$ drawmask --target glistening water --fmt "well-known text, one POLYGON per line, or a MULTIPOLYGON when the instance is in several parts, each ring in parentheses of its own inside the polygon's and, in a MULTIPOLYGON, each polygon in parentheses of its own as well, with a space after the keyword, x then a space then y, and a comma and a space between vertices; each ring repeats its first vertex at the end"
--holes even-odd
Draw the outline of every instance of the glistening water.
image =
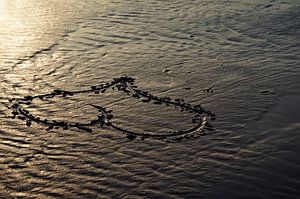
MULTIPOLYGON (((0 197, 5 198, 297 198, 300 194, 300 163, 299 158, 300 102, 300 5, 298 0, 244 0, 236 1, 214 0, 141 0, 137 1, 55 0, 48 1, 28 0, 1 0, 0 6, 0 197), (206 136, 202 136, 169 143, 158 139, 127 139, 123 133, 110 128, 95 128, 91 133, 74 128, 46 130, 45 126, 34 123, 29 127, 21 120, 12 119, 8 99, 51 93, 54 89, 71 90, 88 89, 92 86, 108 82, 125 75, 135 78, 135 84, 141 89, 161 97, 182 98, 193 105, 198 104, 216 114, 216 120, 210 122, 215 130, 206 132, 206 136)), ((120 126, 136 132, 159 132, 185 129, 191 126, 191 114, 169 107, 142 103, 113 90, 101 95, 86 94, 50 99, 31 104, 29 108, 32 113, 44 118, 77 122, 90 121, 97 113, 89 104, 105 106, 113 111, 115 122, 120 126)))

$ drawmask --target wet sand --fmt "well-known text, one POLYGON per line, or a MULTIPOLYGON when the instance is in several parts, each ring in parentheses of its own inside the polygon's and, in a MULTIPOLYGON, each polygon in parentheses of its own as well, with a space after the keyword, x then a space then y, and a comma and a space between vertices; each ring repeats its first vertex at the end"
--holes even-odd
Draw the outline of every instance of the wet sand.
POLYGON ((187 0, 162 1, 158 0, 100 1, 89 0, 43 1, 34 0, 20 1, 1 0, 0 8, 0 195, 23 198, 211 198, 247 196, 251 198, 298 198, 299 176, 298 145, 299 137, 298 97, 286 97, 299 95, 300 85, 299 53, 300 49, 300 8, 297 0, 279 0, 203 1, 187 0), (122 76, 133 77, 140 92, 120 92, 116 89, 103 90, 92 87, 110 82, 122 76), (157 137, 169 132, 170 137, 184 133, 190 129, 191 136, 176 139, 171 143, 157 137), (202 132, 204 120, 199 119, 198 113, 204 113, 210 125, 201 136, 193 136, 196 129, 202 132), (145 140, 139 135, 145 132, 151 132, 145 140), (112 113, 103 111, 103 106, 112 113))
POLYGON ((212 194, 213 198, 225 197, 226 198, 276 198, 295 198, 300 195, 299 187, 300 183, 299 177, 300 173, 299 161, 300 149, 299 143, 300 141, 299 135, 300 129, 300 95, 282 97, 259 121, 252 122, 244 131, 248 132, 255 131, 258 135, 259 139, 252 143, 252 147, 244 150, 245 155, 250 148, 255 147, 254 151, 256 151, 249 162, 240 167, 243 169, 233 171, 231 174, 223 178, 222 182, 219 182, 212 194))

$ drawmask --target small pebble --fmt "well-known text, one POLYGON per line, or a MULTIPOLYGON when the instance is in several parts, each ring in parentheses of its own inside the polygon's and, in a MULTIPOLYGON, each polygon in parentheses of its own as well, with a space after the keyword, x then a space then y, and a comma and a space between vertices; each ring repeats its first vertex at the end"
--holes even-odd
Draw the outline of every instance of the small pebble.
POLYGON ((31 126, 31 121, 27 120, 29 121, 26 121, 26 125, 29 126, 31 126))
POLYGON ((129 135, 126 135, 126 138, 130 140, 134 140, 136 137, 136 135, 131 134, 127 134, 129 135))

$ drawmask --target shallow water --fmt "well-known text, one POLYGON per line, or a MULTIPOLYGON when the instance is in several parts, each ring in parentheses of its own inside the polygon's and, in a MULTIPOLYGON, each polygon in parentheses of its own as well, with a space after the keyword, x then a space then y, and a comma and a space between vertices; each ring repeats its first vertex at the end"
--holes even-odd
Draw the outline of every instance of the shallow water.
MULTIPOLYGON (((300 78, 299 44, 300 38, 300 7, 297 1, 206 1, 84 1, 52 1, 42 2, 34 0, 12 1, 0 1, 0 114, 0 196, 6 197, 45 198, 141 198, 218 198, 224 195, 228 198, 252 197, 259 198, 298 198, 300 177, 299 148, 296 144, 299 137, 299 98, 300 78), (169 143, 154 139, 128 141, 122 133, 108 128, 96 129, 91 133, 75 129, 47 131, 45 126, 34 124, 28 128, 23 121, 11 119, 11 110, 7 110, 8 98, 48 93, 55 89, 76 90, 111 81, 122 75, 134 76, 137 86, 158 96, 169 96, 173 98, 183 98, 191 104, 199 104, 217 114, 217 120, 211 121, 216 131, 209 131, 206 136, 169 143), (206 88, 212 88, 212 92, 202 92, 206 88)), ((104 95, 80 95, 64 99, 57 98, 37 103, 30 107, 35 114, 57 120, 89 121, 95 114, 88 104, 99 104, 113 110, 116 122, 121 126, 141 132, 145 130, 156 132, 181 129, 190 125, 190 115, 176 110, 159 106, 145 105, 112 90, 104 95)))

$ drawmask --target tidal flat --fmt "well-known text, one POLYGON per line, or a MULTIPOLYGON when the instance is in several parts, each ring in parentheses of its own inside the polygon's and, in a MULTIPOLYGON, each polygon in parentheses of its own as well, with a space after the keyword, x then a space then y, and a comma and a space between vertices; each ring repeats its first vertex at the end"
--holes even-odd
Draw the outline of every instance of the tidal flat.
POLYGON ((299 150, 300 110, 300 3, 296 0, 243 0, 239 1, 211 0, 162 1, 158 0, 123 1, 89 0, 16 1, 1 0, 0 8, 0 198, 267 198, 299 198, 300 174, 299 150))

